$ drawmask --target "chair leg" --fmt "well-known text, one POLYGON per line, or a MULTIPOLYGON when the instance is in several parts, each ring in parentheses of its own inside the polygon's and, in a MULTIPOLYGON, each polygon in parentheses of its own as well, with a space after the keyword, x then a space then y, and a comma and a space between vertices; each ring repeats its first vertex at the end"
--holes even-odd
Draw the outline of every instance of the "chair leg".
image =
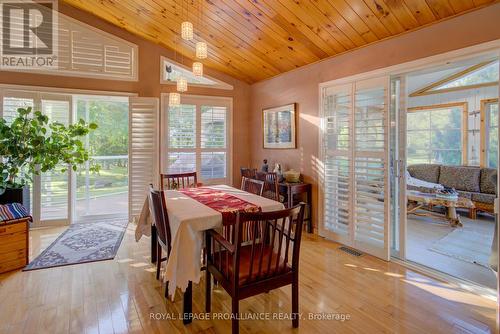
POLYGON ((211 311, 211 274, 209 270, 207 268, 206 270, 206 275, 205 280, 206 278, 205 286, 206 290, 205 303, 205 308, 207 313, 210 313, 211 311))
POLYGON ((299 311, 299 307, 298 280, 294 280, 292 283, 292 315, 293 313, 292 324, 293 328, 297 328, 299 325, 299 316, 298 318, 299 311))
POLYGON ((239 334, 239 301, 237 297, 233 296, 232 297, 232 334, 239 334))
POLYGON ((166 281, 165 284, 165 295, 164 293, 165 298, 169 299, 167 298, 169 298, 168 289, 168 283, 170 282, 166 281))
POLYGON ((161 265, 162 251, 162 247, 159 245, 157 245, 156 248, 157 253, 156 258, 156 278, 158 281, 160 277, 161 265))

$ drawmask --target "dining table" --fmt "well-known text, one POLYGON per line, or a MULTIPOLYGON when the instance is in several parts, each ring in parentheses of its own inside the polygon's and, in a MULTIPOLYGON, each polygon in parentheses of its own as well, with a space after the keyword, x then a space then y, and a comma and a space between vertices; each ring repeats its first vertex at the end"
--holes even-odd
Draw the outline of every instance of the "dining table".
MULTIPOLYGON (((226 185, 213 185, 179 190, 165 190, 164 193, 172 240, 171 252, 166 264, 163 280, 168 282, 169 295, 173 299, 177 287, 183 292, 183 321, 186 325, 192 321, 192 284, 200 282, 202 265, 202 250, 204 246, 204 232, 211 229, 222 229, 223 225, 233 222, 237 212, 254 210, 266 212, 284 209, 284 205, 279 202, 226 185)), ((152 260, 159 261, 152 256, 156 253, 155 248, 157 244, 155 230, 149 218, 149 201, 145 200, 144 205, 137 223, 136 234, 136 241, 140 240, 143 235, 151 236, 152 260)))

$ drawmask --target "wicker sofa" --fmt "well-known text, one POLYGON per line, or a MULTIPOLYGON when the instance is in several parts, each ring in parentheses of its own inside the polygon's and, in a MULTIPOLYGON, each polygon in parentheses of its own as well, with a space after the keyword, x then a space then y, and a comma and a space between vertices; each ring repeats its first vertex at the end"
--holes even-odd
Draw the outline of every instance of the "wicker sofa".
POLYGON ((461 197, 465 197, 471 199, 476 208, 470 209, 469 217, 475 219, 478 211, 490 212, 491 214, 494 210, 494 201, 496 196, 495 191, 496 169, 475 167, 471 166, 448 166, 436 164, 417 164, 406 167, 411 176, 424 181, 441 184, 448 187, 455 188, 461 197))

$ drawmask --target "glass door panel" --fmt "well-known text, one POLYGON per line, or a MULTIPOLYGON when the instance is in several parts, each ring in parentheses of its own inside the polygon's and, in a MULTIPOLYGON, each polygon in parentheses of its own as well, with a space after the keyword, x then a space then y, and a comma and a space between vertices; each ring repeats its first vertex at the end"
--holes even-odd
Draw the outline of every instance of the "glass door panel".
MULTIPOLYGON (((69 209, 69 171, 61 173, 61 169, 68 168, 63 164, 59 164, 54 170, 40 174, 41 197, 40 201, 41 205, 41 221, 56 220, 67 220, 69 209)), ((69 125, 70 121, 70 97, 66 100, 46 99, 41 100, 41 112, 49 117, 50 122, 58 122, 65 125, 69 125)))
POLYGON ((86 167, 75 173, 75 180, 73 190, 74 194, 74 222, 95 221, 95 217, 112 218, 128 216, 128 99, 96 97, 76 97, 76 104, 75 123, 80 119, 98 124, 98 128, 84 138, 85 145, 90 152, 92 161, 87 163, 86 167), (100 168, 98 172, 90 171, 91 163, 99 164, 100 168))

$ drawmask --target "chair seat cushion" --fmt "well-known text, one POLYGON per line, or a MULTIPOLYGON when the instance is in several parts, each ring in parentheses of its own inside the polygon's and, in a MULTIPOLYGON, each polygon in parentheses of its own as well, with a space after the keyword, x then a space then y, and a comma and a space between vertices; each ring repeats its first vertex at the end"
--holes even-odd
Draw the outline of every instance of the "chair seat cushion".
MULTIPOLYGON (((278 261, 278 253, 270 246, 266 245, 263 248, 263 255, 260 275, 258 277, 260 256, 261 254, 262 244, 255 244, 252 272, 252 277, 249 276, 250 272, 252 245, 241 246, 240 259, 239 284, 242 285, 251 283, 269 276, 273 276, 286 273, 291 271, 291 266, 287 263, 285 263, 284 259, 281 255, 278 261), (271 262, 269 270, 269 262, 271 262), (278 262, 278 267, 275 267, 278 262)), ((221 262, 222 272, 229 274, 229 279, 232 280, 233 274, 233 254, 227 254, 227 264, 226 261, 226 251, 222 251, 213 253, 214 265, 215 267, 219 268, 219 261, 221 262)))

